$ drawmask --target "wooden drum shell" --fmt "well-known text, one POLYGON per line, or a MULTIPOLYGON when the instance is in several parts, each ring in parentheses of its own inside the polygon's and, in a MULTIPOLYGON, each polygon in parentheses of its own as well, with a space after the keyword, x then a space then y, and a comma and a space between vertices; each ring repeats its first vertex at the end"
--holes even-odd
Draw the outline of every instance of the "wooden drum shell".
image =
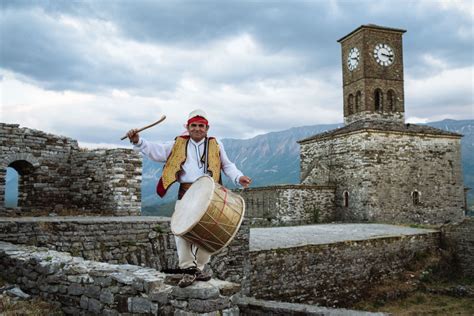
POLYGON ((208 206, 198 222, 191 226, 184 232, 177 234, 173 231, 173 224, 172 229, 174 234, 183 238, 190 242, 203 248, 212 254, 219 252, 224 248, 232 241, 239 229, 245 214, 245 203, 243 198, 237 194, 219 184, 214 182, 214 187, 209 202, 208 206))

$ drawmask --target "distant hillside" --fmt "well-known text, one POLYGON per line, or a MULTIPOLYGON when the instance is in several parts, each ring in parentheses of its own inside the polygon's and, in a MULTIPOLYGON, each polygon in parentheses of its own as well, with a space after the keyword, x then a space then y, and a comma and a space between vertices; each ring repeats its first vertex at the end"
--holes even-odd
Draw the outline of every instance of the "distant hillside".
MULTIPOLYGON (((262 186, 286 183, 299 183, 299 170, 300 166, 299 151, 299 146, 296 141, 322 132, 344 126, 340 124, 331 124, 296 127, 287 130, 260 135, 250 139, 223 139, 224 146, 230 159, 235 162, 238 168, 254 179, 253 186, 262 186)), ((461 142, 462 148, 462 158, 464 181, 466 186, 473 188, 468 196, 471 205, 474 199, 474 120, 445 120, 436 122, 427 123, 427 125, 441 129, 456 132, 464 135, 461 142)), ((176 187, 162 200, 155 193, 155 186, 160 176, 162 165, 144 158, 144 173, 142 189, 142 207, 149 213, 161 212, 162 204, 166 205, 162 212, 170 212, 170 206, 176 196, 176 187)), ((225 185, 232 187, 228 180, 225 185)))

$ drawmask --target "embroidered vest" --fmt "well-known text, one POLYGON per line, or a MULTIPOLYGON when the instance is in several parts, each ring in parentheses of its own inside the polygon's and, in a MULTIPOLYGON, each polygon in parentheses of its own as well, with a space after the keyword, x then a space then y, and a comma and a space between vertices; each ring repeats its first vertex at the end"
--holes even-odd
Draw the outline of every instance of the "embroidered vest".
MULTIPOLYGON (((177 181, 179 176, 182 171, 182 167, 187 158, 187 148, 190 137, 188 136, 179 136, 175 139, 175 143, 167 160, 163 169, 162 175, 157 185, 156 191, 160 197, 164 197, 168 189, 173 183, 177 181)), ((205 147, 205 152, 201 159, 204 164, 206 151, 208 151, 208 164, 207 168, 210 175, 217 183, 221 183, 221 166, 219 146, 216 139, 210 136, 209 141, 209 149, 205 147)))

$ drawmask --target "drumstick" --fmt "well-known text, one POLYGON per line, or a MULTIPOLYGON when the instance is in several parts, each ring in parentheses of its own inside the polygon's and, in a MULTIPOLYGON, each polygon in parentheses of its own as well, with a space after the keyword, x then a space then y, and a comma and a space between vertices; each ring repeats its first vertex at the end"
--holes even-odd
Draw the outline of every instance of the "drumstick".
MULTIPOLYGON (((160 123, 166 119, 166 116, 164 115, 160 118, 161 119, 147 126, 141 128, 137 130, 137 134, 138 133, 142 131, 152 127, 160 123)), ((125 138, 129 137, 126 135, 121 138, 121 140, 127 139, 125 138)))

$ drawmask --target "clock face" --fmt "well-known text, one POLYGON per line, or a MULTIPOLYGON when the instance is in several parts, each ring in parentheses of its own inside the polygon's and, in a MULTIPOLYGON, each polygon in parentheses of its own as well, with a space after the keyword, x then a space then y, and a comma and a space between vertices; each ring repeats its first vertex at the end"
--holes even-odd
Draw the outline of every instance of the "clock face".
POLYGON ((354 47, 352 47, 348 55, 347 62, 347 66, 350 71, 352 71, 357 68, 358 64, 359 64, 360 54, 358 49, 354 47))
POLYGON ((392 64, 394 60, 394 54, 392 49, 389 45, 385 44, 377 44, 374 49, 373 54, 374 57, 378 64, 382 65, 383 66, 388 66, 392 64))

